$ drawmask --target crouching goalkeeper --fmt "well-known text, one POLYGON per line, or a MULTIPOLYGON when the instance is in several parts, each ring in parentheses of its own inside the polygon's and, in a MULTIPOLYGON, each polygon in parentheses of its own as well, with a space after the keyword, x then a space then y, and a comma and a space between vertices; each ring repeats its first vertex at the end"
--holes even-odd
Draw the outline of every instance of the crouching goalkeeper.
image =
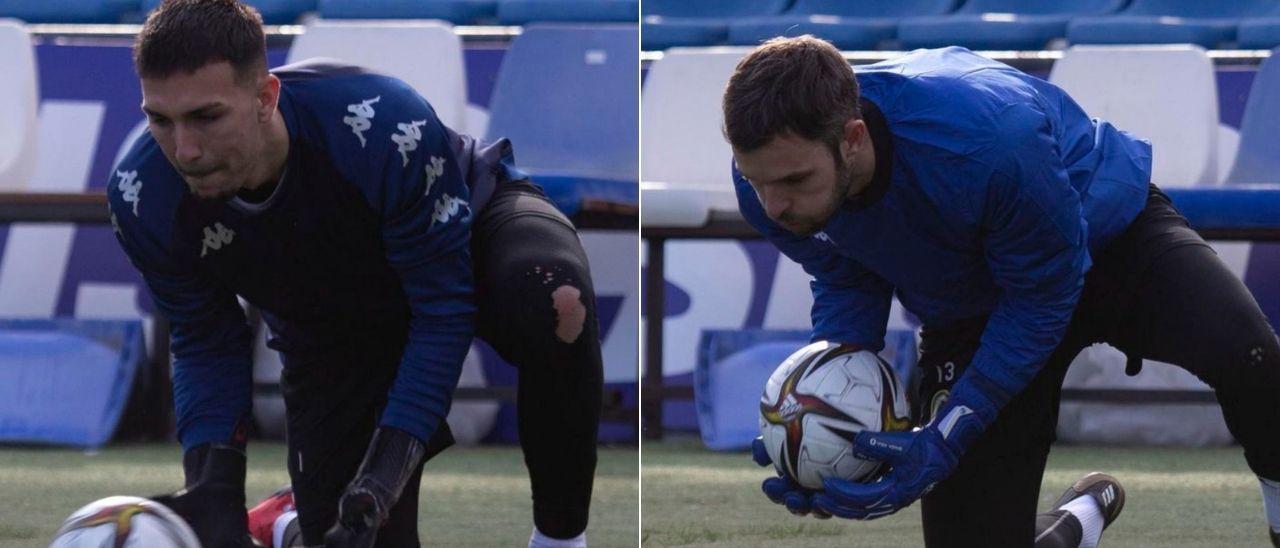
POLYGON ((453 442, 444 419, 473 335, 479 335, 519 369, 519 429, 533 490, 532 546, 584 546, 603 379, 594 298, 586 257, 573 226, 515 166, 509 142, 481 142, 443 126, 428 103, 404 82, 350 66, 314 60, 267 71, 263 29, 257 12, 235 0, 167 0, 149 15, 133 49, 149 126, 112 172, 107 196, 117 237, 171 325, 174 399, 187 488, 163 500, 189 520, 206 547, 246 545, 244 428, 251 406, 251 336, 237 296, 259 308, 285 365, 281 382, 287 409, 288 465, 304 543, 310 546, 418 546, 419 485, 424 462, 453 442))
POLYGON ((1273 543, 1280 530, 1280 341, 1244 284, 1228 269, 1151 180, 1152 145, 1102 120, 1092 119, 1059 87, 959 47, 923 51, 853 70, 832 45, 810 37, 770 40, 741 60, 724 93, 725 132, 735 153, 734 183, 743 217, 813 276, 813 337, 880 350, 893 297, 922 320, 921 387, 916 399, 922 429, 905 433, 859 433, 854 450, 892 467, 883 480, 865 485, 830 478, 820 493, 804 493, 776 479, 765 483, 766 493, 795 512, 858 519, 882 518, 921 499, 925 544, 935 546, 1093 546, 1124 503, 1117 483, 1103 475, 1090 476, 1072 488, 1048 516, 1035 514, 1043 473, 1054 435, 1064 374, 1077 353, 1091 344, 1107 342, 1128 355, 1134 375, 1143 358, 1179 365, 1211 385, 1251 470, 1258 476, 1273 543))

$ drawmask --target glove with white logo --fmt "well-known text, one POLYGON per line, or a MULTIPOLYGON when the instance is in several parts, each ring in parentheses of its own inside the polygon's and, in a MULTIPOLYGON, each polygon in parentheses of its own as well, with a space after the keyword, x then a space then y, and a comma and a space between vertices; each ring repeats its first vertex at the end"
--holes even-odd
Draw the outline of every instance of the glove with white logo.
POLYGON ((855 437, 854 452, 861 458, 885 462, 891 466, 891 470, 875 483, 860 483, 834 478, 824 479, 824 490, 813 497, 813 507, 842 518, 868 520, 892 514, 916 501, 953 472, 963 454, 997 417, 999 406, 991 394, 1002 400, 999 390, 982 375, 971 370, 957 383, 948 401, 925 427, 909 432, 861 432, 855 437))
MULTIPOLYGON (((814 507, 812 503, 812 491, 804 488, 792 480, 783 476, 779 472, 778 476, 764 480, 761 487, 768 498, 774 503, 785 506, 792 513, 798 516, 803 516, 811 514, 818 519, 828 519, 832 516, 820 508, 814 507)), ((773 465, 764 444, 762 437, 756 437, 752 443, 752 459, 758 465, 763 467, 773 465)))
POLYGON ((325 534, 325 546, 329 548, 368 548, 373 546, 379 529, 399 499, 404 488, 420 464, 449 446, 454 441, 446 426, 442 426, 428 444, 401 430, 389 427, 378 428, 373 437, 358 472, 340 499, 338 520, 325 534))

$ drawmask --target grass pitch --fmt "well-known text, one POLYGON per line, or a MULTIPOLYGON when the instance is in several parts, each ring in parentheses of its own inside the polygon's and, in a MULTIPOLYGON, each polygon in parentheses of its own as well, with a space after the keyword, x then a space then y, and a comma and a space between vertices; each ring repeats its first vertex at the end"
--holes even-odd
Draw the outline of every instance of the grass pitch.
MULTIPOLYGON (((866 522, 797 518, 769 502, 760 491, 759 484, 772 471, 756 467, 746 453, 716 453, 704 450, 695 439, 642 444, 642 545, 647 546, 753 546, 779 545, 811 547, 905 547, 923 545, 918 504, 883 519, 866 522)), ((1117 521, 1102 536, 1103 547, 1179 547, 1268 546, 1258 483, 1247 467, 1238 448, 1191 449, 1179 448, 1123 448, 1056 445, 1051 454, 1041 492, 1040 511, 1046 510, 1066 487, 1090 471, 1101 470, 1117 476, 1127 492, 1126 506, 1117 521)))
MULTIPOLYGON (((97 452, 57 449, 0 448, 0 548, 47 546, 58 526, 75 509, 91 501, 110 495, 150 495, 174 490, 182 485, 181 449, 175 444, 116 445, 97 452)), ((429 463, 424 475, 420 506, 420 536, 426 546, 525 546, 532 527, 531 502, 527 472, 518 447, 451 448, 429 463)), ((600 449, 588 536, 591 546, 635 546, 638 538, 638 461, 635 447, 600 449)), ((251 505, 288 482, 283 443, 250 442, 246 493, 251 505)))

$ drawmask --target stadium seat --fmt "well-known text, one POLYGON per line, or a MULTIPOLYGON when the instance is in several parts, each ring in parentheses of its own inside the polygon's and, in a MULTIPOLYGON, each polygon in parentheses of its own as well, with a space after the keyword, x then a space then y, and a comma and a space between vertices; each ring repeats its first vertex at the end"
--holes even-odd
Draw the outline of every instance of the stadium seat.
POLYGON ((1263 61, 1256 73, 1248 96, 1240 127, 1240 141, 1232 168, 1224 182, 1228 184, 1267 183, 1280 183, 1280 59, 1280 48, 1273 51, 1271 57, 1263 61))
POLYGON ((658 50, 682 46, 706 46, 723 44, 728 38, 730 20, 737 18, 779 15, 788 5, 790 0, 706 0, 698 2, 689 2, 681 0, 645 0, 641 6, 644 26, 642 36, 643 48, 647 50, 658 50))
POLYGON ((956 0, 871 1, 850 2, 835 0, 797 0, 784 15, 772 17, 754 17, 734 21, 729 25, 729 44, 754 45, 773 37, 811 34, 827 40, 843 50, 860 50, 875 49, 881 42, 895 38, 899 19, 903 17, 933 14, 946 14, 956 7, 956 0))
POLYGON ((968 0, 953 16, 915 17, 904 19, 898 28, 898 37, 904 49, 958 45, 976 49, 998 49, 1033 50, 1045 48, 1050 41, 1065 36, 1068 21, 1075 15, 1111 14, 1121 8, 1125 0, 1077 0, 1070 2, 1047 0, 968 0))
MULTIPOLYGON (((283 25, 296 23, 302 14, 316 10, 316 0, 242 0, 259 11, 266 25, 283 25)), ((149 12, 160 4, 161 0, 143 0, 142 5, 143 9, 149 12)))
POLYGON ((1239 25, 1237 33, 1237 46, 1241 49, 1269 49, 1280 45, 1280 16, 1268 16, 1264 17, 1246 19, 1239 25))
POLYGON ((19 22, 12 20, 0 20, 0 72, 6 75, 0 86, 0 119, 6 120, 0 127, 0 191, 20 191, 25 189, 36 167, 37 115, 39 102, 38 83, 34 52, 30 36, 19 22))
POLYGON ((1189 45, 1165 46, 1072 46, 1052 68, 1049 80, 1066 90, 1090 116, 1106 120, 1118 128, 1150 141, 1153 146, 1153 183, 1167 187, 1180 187, 1215 184, 1217 177, 1216 160, 1219 116, 1217 93, 1213 63, 1201 47, 1189 45))
POLYGON ((638 0, 500 0, 497 10, 498 23, 509 25, 522 25, 535 22, 607 22, 634 23, 638 17, 638 0))
POLYGON ((757 45, 769 39, 780 36, 795 36, 810 34, 829 41, 841 50, 865 50, 876 49, 879 44, 895 36, 897 21, 893 19, 848 19, 837 16, 823 15, 805 15, 779 18, 754 18, 730 23, 727 42, 734 45, 757 45))
POLYGON ((722 119, 721 103, 723 90, 737 63, 749 49, 743 48, 718 48, 713 51, 677 48, 666 52, 663 58, 650 66, 641 98, 642 126, 642 170, 646 182, 642 220, 643 226, 700 226, 714 210, 738 211, 731 179, 732 151, 721 133, 722 119))
POLYGON ((0 0, 0 18, 14 18, 30 23, 117 23, 126 13, 139 11, 139 0, 70 0, 48 1, 12 0, 0 0))
POLYGON ((1237 32, 1237 47, 1244 49, 1269 49, 1280 46, 1280 3, 1276 3, 1276 8, 1264 16, 1247 18, 1240 23, 1237 32))
POLYGON ((458 24, 473 24, 490 20, 496 16, 498 0, 319 0, 318 10, 321 17, 332 19, 439 19, 458 24))
POLYGON ((286 61, 291 63, 314 57, 335 58, 402 79, 424 96, 432 105, 441 121, 451 128, 464 128, 466 123, 466 75, 463 63, 461 40, 447 24, 431 21, 343 21, 321 20, 308 25, 303 33, 294 40, 286 61), (425 52, 421 55, 392 55, 387 52, 425 52))
POLYGON ((531 174, 565 213, 574 214, 584 199, 630 204, 638 204, 637 136, 638 52, 635 25, 529 25, 510 45, 498 74, 490 104, 489 138, 507 137, 513 143, 517 166, 531 174))
POLYGON ((1207 2, 1199 0, 1133 0, 1132 4, 1119 14, 1105 17, 1083 17, 1074 19, 1068 24, 1067 35, 1068 41, 1073 44, 1139 44, 1188 43, 1210 48, 1235 41, 1237 27, 1243 19, 1265 14, 1275 7, 1274 0, 1234 0, 1230 2, 1207 2))

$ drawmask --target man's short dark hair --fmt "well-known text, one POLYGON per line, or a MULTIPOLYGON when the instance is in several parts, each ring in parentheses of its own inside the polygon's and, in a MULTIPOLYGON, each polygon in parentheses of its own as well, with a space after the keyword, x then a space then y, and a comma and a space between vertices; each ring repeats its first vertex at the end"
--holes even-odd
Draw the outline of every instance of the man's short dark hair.
POLYGON ((724 134, 736 151, 750 152, 766 144, 777 136, 790 133, 803 138, 825 142, 839 159, 839 144, 845 123, 850 119, 859 117, 858 105, 859 91, 853 69, 833 45, 809 35, 790 38, 777 38, 767 41, 740 61, 728 83, 723 100, 724 134))
POLYGON ((243 81, 266 69, 265 38, 260 14, 255 9, 236 0, 164 0, 148 17, 134 44, 134 64, 140 78, 164 78, 179 72, 192 73, 210 63, 229 62, 235 71, 238 80, 243 81))

